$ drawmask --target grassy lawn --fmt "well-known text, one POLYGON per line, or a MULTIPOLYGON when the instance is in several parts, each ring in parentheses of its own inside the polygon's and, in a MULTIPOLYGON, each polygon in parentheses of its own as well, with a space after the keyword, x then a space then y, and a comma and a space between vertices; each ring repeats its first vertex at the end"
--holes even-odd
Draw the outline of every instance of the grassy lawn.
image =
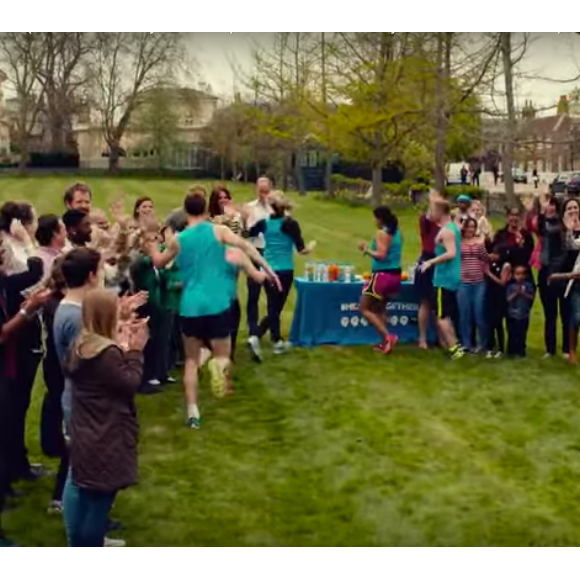
MULTIPOLYGON (((399 346, 391 357, 381 357, 368 348, 322 348, 295 351, 275 360, 269 355, 261 366, 253 365, 241 348, 235 375, 236 396, 216 403, 206 387, 202 395, 203 428, 193 433, 182 427, 183 413, 179 385, 160 395, 139 400, 141 430, 140 485, 119 495, 114 515, 126 525, 123 536, 131 546, 275 546, 572 545, 580 544, 580 391, 577 373, 560 360, 542 361, 541 313, 537 305, 529 339, 529 355, 526 361, 488 361, 476 357, 452 363, 436 352, 424 353, 411 346, 399 346)), ((366 269, 356 249, 356 242, 373 234, 370 210, 345 207, 303 198, 295 212, 308 240, 318 240, 317 257, 350 261, 366 269)), ((62 522, 45 514, 53 481, 47 480, 26 489, 28 493, 5 519, 6 530, 20 545, 41 546, 65 545, 62 522)), ((99 206, 105 206, 122 190, 132 199, 146 193, 154 198, 160 214, 179 205, 188 182, 108 179, 90 179, 99 206)), ((0 199, 29 199, 42 211, 60 211, 62 193, 72 179, 52 178, 9 179, 0 179, 0 199)), ((417 255, 416 212, 409 210, 400 213, 405 240, 404 257, 411 264, 417 255)), ((38 446, 38 421, 43 384, 39 379, 30 413, 28 439, 34 460, 43 461, 38 446)), ((250 198, 251 189, 234 186, 234 199, 250 198)), ((285 312, 285 327, 289 328, 293 307, 293 297, 285 312)), ((302 272, 303 261, 297 260, 297 271, 302 272)))

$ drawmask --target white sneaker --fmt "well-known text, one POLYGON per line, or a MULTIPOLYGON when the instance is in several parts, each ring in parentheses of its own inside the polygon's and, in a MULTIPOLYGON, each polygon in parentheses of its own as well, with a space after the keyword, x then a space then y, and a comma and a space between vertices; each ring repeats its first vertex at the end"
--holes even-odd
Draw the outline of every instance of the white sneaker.
POLYGON ((290 348, 290 347, 289 343, 283 341, 279 341, 273 345, 273 353, 277 355, 286 353, 290 348))
POLYGON ((497 351, 494 355, 495 360, 496 359, 500 359, 503 358, 503 353, 501 351, 497 351))
POLYGON ((251 336, 248 340, 248 346, 255 361, 256 362, 262 362, 262 355, 260 341, 257 336, 251 336))
POLYGON ((105 538, 104 543, 104 547, 126 547, 126 543, 124 540, 120 539, 114 539, 106 537, 105 538))
POLYGON ((493 351, 488 351, 486 354, 486 359, 492 359, 494 358, 494 354, 493 351))
POLYGON ((153 380, 149 380, 148 383, 151 386, 160 386, 160 381, 156 379, 151 379, 153 380))
POLYGON ((549 353, 545 353, 542 357, 543 361, 544 360, 552 358, 553 355, 549 353))

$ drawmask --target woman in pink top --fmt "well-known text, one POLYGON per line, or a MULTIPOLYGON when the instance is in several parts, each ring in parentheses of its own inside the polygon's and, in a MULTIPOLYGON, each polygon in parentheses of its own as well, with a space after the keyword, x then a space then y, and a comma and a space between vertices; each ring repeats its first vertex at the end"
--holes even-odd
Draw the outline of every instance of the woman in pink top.
POLYGON ((460 320, 460 328, 461 342, 464 349, 480 351, 484 348, 487 342, 487 332, 485 320, 485 279, 489 269, 489 258, 482 238, 477 236, 477 221, 470 216, 464 222, 462 230, 462 239, 460 248, 461 256, 461 283, 457 295, 460 320), (474 330, 477 330, 477 348, 473 344, 474 330))

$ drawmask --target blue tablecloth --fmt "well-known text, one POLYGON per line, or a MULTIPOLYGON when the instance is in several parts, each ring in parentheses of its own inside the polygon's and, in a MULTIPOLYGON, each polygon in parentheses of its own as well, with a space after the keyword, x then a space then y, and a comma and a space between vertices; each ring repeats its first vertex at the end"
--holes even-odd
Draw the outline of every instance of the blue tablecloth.
MULTIPOLYGON (((303 278, 296 278, 295 283, 297 294, 294 315, 290 335, 290 342, 297 346, 312 346, 324 344, 349 345, 361 345, 377 343, 377 333, 360 314, 358 306, 363 286, 363 282, 343 283, 331 283, 311 282, 303 278)), ((418 338, 417 315, 418 311, 418 301, 413 283, 403 282, 399 295, 387 304, 388 322, 389 331, 397 335, 400 343, 409 343, 416 342, 418 338)), ((435 337, 430 331, 430 339, 435 337)))

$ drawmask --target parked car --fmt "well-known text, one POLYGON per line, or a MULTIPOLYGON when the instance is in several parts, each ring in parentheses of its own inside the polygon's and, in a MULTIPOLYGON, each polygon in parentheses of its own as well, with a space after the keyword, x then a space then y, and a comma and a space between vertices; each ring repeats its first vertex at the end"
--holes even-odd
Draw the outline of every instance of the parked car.
POLYGON ((566 184, 571 175, 571 172, 564 172, 557 175, 554 179, 549 185, 549 191, 551 195, 561 195, 565 194, 566 190, 566 184))
POLYGON ((571 173, 565 185, 565 195, 580 195, 580 173, 571 173))
MULTIPOLYGON (((518 168, 512 168, 512 178, 514 183, 527 184, 528 180, 527 174, 522 170, 518 168)), ((500 173, 500 177, 502 184, 504 181, 504 172, 500 173)))

